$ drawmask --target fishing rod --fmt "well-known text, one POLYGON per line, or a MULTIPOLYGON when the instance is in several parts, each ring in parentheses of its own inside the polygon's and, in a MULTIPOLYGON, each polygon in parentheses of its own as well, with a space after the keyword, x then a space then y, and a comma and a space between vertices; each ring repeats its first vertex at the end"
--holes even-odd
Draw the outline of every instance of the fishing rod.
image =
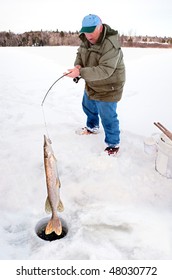
POLYGON ((48 131, 48 127, 47 126, 45 114, 43 106, 46 98, 47 98, 48 94, 52 88, 58 81, 70 73, 65 73, 67 74, 64 74, 55 81, 48 90, 45 95, 43 99, 41 104, 42 108, 43 117, 44 121, 45 128, 48 138, 50 139, 48 131))
MULTIPOLYGON (((47 96, 51 89, 55 84, 56 83, 65 76, 66 76, 72 72, 68 72, 70 73, 67 73, 58 78, 51 86, 48 90, 44 97, 42 102, 41 105, 42 107, 47 96)), ((72 80, 76 83, 78 83, 78 82, 81 78, 81 76, 79 76, 75 78, 72 80)))
POLYGON ((67 73, 58 78, 51 86, 48 90, 44 97, 42 102, 41 105, 42 107, 43 105, 45 100, 48 94, 54 85, 61 79, 65 76, 66 76, 72 72, 68 72, 70 73, 67 73))
MULTIPOLYGON (((46 98, 47 98, 48 94, 54 85, 61 79, 71 73, 71 72, 67 73, 64 74, 55 81, 48 90, 45 95, 43 99, 41 104, 42 108, 43 115, 44 121, 44 123, 46 130, 48 138, 49 138, 49 135, 46 122, 45 114, 43 108, 44 103, 46 98)), ((79 76, 77 77, 72 80, 76 83, 78 83, 78 81, 79 81, 81 77, 79 76)))

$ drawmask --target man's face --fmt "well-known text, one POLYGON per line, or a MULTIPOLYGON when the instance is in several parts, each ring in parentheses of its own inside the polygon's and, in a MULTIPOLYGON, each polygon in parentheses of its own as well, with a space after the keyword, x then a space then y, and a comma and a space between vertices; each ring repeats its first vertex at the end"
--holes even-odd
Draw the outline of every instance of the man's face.
POLYGON ((103 27, 101 26, 97 26, 93 32, 91 33, 84 33, 87 39, 91 44, 95 44, 97 41, 99 37, 103 27))

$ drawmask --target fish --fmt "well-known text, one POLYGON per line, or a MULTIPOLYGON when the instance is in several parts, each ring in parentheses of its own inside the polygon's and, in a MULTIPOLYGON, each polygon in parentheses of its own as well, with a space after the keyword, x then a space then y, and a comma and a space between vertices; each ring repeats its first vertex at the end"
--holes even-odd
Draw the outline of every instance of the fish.
POLYGON ((63 204, 60 198, 60 189, 61 185, 58 173, 57 165, 57 161, 52 148, 51 144, 52 144, 51 140, 44 135, 44 165, 46 178, 47 192, 47 198, 45 204, 45 211, 48 213, 52 213, 51 219, 49 220, 47 225, 45 229, 45 233, 46 235, 50 234, 54 231, 57 235, 61 235, 62 231, 62 224, 57 214, 57 211, 61 212, 65 209, 64 208, 63 204))

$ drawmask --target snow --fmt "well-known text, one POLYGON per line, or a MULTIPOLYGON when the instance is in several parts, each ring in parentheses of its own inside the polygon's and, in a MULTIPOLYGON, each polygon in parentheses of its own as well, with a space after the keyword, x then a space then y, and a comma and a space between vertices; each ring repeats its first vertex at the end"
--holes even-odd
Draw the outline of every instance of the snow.
POLYGON ((123 49, 127 73, 127 79, 122 100, 118 103, 118 111, 121 129, 121 152, 117 158, 107 156, 104 152, 104 133, 102 127, 99 135, 79 136, 74 133, 76 129, 85 125, 85 116, 82 111, 81 104, 84 85, 84 81, 80 80, 78 84, 65 77, 55 84, 44 103, 44 109, 48 131, 57 160, 61 184, 61 197, 66 210, 58 215, 67 223, 68 233, 65 238, 51 242, 40 239, 35 232, 35 227, 39 221, 46 217, 44 206, 47 194, 43 161, 43 135, 47 133, 43 117, 41 103, 47 91, 54 81, 73 65, 77 47, 27 47, 12 48, 0 48, 1 67, 0 72, 0 110, 1 114, 0 121, 1 132, 0 143, 0 163, 1 185, 0 206, 1 212, 0 231, 1 235, 0 244, 0 260, 32 260, 36 259, 83 260, 143 260, 166 260, 172 258, 172 221, 171 217, 172 207, 172 180, 161 175, 155 169, 155 155, 149 155, 144 152, 144 139, 157 132, 159 138, 160 131, 153 125, 153 121, 159 121, 172 131, 171 116, 171 110, 172 98, 171 93, 172 83, 171 74, 172 52, 167 49, 141 49, 127 48, 123 49))

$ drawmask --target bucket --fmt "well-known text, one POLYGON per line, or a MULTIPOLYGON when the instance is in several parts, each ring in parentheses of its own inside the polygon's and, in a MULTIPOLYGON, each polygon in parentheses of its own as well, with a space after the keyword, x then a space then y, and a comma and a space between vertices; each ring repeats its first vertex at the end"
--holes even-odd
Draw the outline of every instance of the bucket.
POLYGON ((162 134, 161 133, 160 138, 157 144, 157 150, 158 148, 155 164, 155 169, 162 175, 168 178, 172 178, 172 142, 166 135, 162 134))
POLYGON ((157 143, 155 138, 153 137, 149 137, 148 139, 147 137, 144 141, 144 152, 149 155, 153 155, 154 156, 156 154, 157 150, 157 143))

